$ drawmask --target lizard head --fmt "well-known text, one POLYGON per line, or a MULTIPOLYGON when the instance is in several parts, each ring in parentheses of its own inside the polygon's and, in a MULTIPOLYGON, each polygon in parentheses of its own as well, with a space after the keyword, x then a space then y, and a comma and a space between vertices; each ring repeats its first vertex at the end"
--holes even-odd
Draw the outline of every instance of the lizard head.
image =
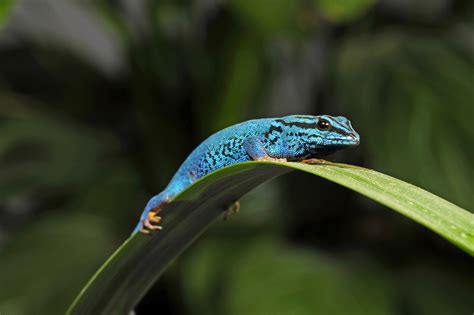
POLYGON ((360 136, 353 128, 350 121, 346 118, 341 116, 336 117, 328 115, 313 116, 309 115, 295 115, 285 117, 285 121, 287 121, 287 125, 292 126, 300 130, 293 130, 298 136, 299 140, 305 143, 305 150, 304 154, 308 157, 318 158, 330 154, 347 147, 357 146, 360 142, 360 136))
POLYGON ((316 129, 315 131, 318 136, 319 135, 323 141, 323 144, 327 145, 342 146, 357 146, 360 142, 360 136, 353 128, 350 121, 346 118, 342 116, 335 117, 328 115, 317 116, 316 129))

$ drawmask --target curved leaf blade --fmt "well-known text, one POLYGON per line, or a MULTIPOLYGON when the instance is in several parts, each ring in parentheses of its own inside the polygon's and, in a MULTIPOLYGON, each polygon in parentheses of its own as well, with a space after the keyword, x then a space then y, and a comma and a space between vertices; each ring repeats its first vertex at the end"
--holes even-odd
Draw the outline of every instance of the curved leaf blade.
POLYGON ((463 209, 443 199, 417 187, 376 171, 350 165, 330 163, 314 165, 289 162, 246 162, 223 168, 199 180, 184 191, 162 211, 164 229, 150 237, 139 234, 132 235, 105 263, 83 289, 72 305, 68 312, 72 314, 97 313, 126 313, 135 306, 172 261, 177 257, 213 222, 217 219, 228 206, 259 185, 273 178, 293 170, 299 170, 319 176, 358 192, 392 209, 429 228, 468 253, 474 256, 474 215, 463 209))

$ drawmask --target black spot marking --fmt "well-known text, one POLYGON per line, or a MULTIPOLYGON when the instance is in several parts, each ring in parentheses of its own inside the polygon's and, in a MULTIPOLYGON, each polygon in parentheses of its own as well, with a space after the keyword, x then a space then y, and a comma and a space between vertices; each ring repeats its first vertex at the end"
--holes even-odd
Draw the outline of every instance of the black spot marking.
POLYGON ((282 127, 280 126, 271 125, 267 132, 265 132, 263 136, 272 144, 276 144, 276 143, 278 140, 278 136, 274 135, 273 132, 276 132, 277 134, 281 134, 283 131, 282 127), (272 139, 270 139, 270 136, 272 136, 272 139))
POLYGON ((268 130, 268 131, 264 133, 264 137, 268 138, 268 136, 274 132, 274 131, 278 133, 282 133, 283 131, 282 127, 281 126, 277 126, 271 125, 271 126, 268 130))

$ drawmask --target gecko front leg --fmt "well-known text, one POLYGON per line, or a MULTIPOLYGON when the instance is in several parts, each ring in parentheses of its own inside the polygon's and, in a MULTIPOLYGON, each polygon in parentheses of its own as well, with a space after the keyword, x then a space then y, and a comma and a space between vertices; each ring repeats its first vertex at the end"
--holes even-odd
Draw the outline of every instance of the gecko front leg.
POLYGON ((254 160, 259 161, 274 161, 285 162, 288 160, 285 158, 275 158, 270 156, 262 143, 259 138, 252 136, 247 138, 246 138, 243 144, 243 146, 248 155, 254 160))

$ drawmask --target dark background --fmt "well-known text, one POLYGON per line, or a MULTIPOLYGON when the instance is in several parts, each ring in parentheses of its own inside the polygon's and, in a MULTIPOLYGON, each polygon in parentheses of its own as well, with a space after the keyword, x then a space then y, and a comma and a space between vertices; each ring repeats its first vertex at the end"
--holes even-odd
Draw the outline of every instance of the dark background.
MULTIPOLYGON (((431 191, 467 209, 474 210, 474 107, 474 9, 472 1, 436 0, 327 0, 297 1, 279 0, 113 1, 32 0, 17 1, 0 31, 0 314, 61 314, 90 276, 130 233, 148 199, 163 188, 188 153, 210 134, 226 126, 252 118, 300 114, 331 114, 349 117, 363 139, 360 146, 331 157, 335 161, 356 164, 382 171, 431 191)), ((137 308, 138 314, 471 314, 474 310, 474 271, 472 258, 427 229, 351 191, 304 173, 293 173, 260 187, 242 200, 242 212, 228 221, 217 223, 173 264, 137 308)), ((13 1, 1 0, 0 11, 13 1)))

